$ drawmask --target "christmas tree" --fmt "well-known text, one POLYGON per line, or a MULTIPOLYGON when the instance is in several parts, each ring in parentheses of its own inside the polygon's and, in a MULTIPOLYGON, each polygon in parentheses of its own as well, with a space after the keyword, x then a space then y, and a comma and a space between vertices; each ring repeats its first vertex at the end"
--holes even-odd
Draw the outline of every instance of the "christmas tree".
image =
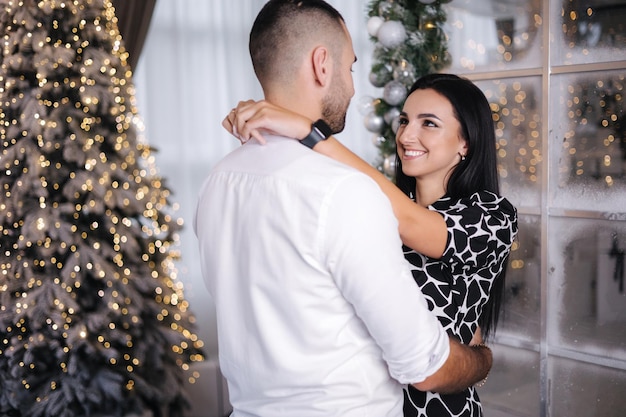
POLYGON ((383 88, 383 97, 374 99, 366 96, 360 103, 360 111, 365 117, 365 127, 375 134, 375 143, 380 153, 379 169, 389 177, 394 176, 395 164, 395 133, 397 129, 397 119, 406 98, 408 90, 419 77, 429 73, 437 72, 449 64, 446 36, 442 29, 447 17, 441 5, 451 0, 372 0, 368 7, 368 33, 375 44, 372 67, 369 79, 373 86, 383 88))
POLYGON ((131 75, 112 4, 106 0, 0 0, 0 28, 2 32, 2 58, 0 70, 0 257, 0 416, 47 417, 182 416, 187 402, 184 387, 190 362, 202 360, 202 343, 194 333, 194 320, 176 277, 177 241, 182 222, 174 216, 169 192, 154 168, 153 150, 142 140, 131 75))

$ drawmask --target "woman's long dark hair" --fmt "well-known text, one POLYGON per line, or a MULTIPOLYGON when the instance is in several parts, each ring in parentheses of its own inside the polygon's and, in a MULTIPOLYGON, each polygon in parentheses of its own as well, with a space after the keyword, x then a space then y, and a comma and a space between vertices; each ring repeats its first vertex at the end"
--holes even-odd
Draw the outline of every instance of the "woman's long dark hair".
MULTIPOLYGON (((446 196, 455 199, 467 197, 478 191, 485 190, 499 195, 499 182, 497 168, 495 129, 490 105, 482 91, 469 80, 452 74, 430 74, 422 77, 415 82, 409 91, 409 95, 417 90, 431 89, 442 95, 451 103, 456 119, 460 122, 462 138, 466 140, 468 150, 465 158, 453 169, 446 186, 446 196)), ((494 281, 491 293, 479 319, 479 323, 484 340, 488 337, 491 331, 495 331, 498 321, 504 293, 507 258, 500 274, 494 281)), ((407 195, 412 195, 416 188, 416 178, 403 174, 401 160, 396 153, 396 185, 407 195)))

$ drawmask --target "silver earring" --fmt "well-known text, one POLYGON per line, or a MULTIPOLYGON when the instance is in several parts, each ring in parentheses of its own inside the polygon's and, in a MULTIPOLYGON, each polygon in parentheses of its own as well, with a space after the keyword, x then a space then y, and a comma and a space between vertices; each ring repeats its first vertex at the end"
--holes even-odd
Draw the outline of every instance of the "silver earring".
POLYGON ((460 157, 461 157, 461 161, 464 161, 466 159, 466 155, 462 154, 459 153, 460 157))

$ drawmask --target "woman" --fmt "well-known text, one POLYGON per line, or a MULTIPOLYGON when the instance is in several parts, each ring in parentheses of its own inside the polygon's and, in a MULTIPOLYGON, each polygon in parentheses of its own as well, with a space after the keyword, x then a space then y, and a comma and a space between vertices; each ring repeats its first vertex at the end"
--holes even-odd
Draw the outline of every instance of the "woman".
MULTIPOLYGON (((496 155, 495 135, 490 106, 483 93, 469 80, 450 74, 431 74, 420 78, 411 88, 400 116, 396 139, 396 185, 387 180, 381 173, 343 146, 332 137, 315 145, 314 150, 352 166, 373 178, 390 199, 397 218, 407 260, 411 263, 414 277, 428 301, 429 305, 449 334, 470 345, 479 343, 496 328, 501 303, 506 267, 512 243, 517 233, 517 216, 515 208, 499 194, 496 155)), ((267 130, 280 135, 301 138, 309 133, 312 121, 264 102, 244 102, 224 120, 223 126, 245 141, 252 136, 262 141, 260 130, 267 130)), ((474 386, 458 394, 448 395, 419 391, 409 385, 405 390, 404 416, 482 416, 482 407, 474 386)))

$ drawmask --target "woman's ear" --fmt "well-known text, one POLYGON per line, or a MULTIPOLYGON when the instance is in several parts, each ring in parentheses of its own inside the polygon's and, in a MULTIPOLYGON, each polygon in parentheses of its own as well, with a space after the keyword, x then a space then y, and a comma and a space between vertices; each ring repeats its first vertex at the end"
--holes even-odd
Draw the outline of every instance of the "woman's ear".
POLYGON ((459 154, 463 156, 463 157, 467 156, 468 152, 468 144, 467 140, 461 138, 461 146, 459 152, 459 154))
POLYGON ((323 87, 327 85, 330 82, 331 76, 332 61, 329 50, 323 46, 317 46, 313 51, 311 57, 312 61, 311 63, 313 71, 313 75, 316 83, 323 87))

